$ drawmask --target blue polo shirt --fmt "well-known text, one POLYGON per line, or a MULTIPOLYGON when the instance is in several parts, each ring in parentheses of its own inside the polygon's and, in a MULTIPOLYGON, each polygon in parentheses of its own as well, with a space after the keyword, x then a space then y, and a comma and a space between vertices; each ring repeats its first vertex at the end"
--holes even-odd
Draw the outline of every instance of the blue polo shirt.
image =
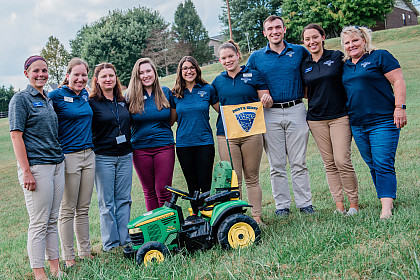
POLYGON ((343 68, 343 84, 347 94, 348 102, 347 100, 348 113, 351 125, 366 125, 373 124, 392 119, 395 107, 395 98, 391 84, 384 75, 385 74, 400 67, 398 62, 387 50, 376 50, 362 56, 356 64, 352 63, 350 59, 345 62, 343 68))
POLYGON ((40 92, 29 84, 26 89, 14 94, 9 103, 9 121, 10 131, 21 131, 24 144, 25 145, 27 158, 30 166, 45 164, 56 164, 60 163, 65 159, 59 143, 58 132, 58 119, 53 107, 51 99, 47 97, 43 97, 40 92))
MULTIPOLYGON (((268 86, 260 74, 257 70, 252 70, 246 66, 242 66, 240 72, 233 78, 227 74, 227 70, 223 72, 215 78, 212 84, 216 91, 217 96, 221 106, 228 105, 235 105, 255 102, 259 101, 259 99, 257 90, 268 90, 268 86)), ((220 114, 219 115, 217 121, 217 135, 224 135, 223 123, 220 114)))
POLYGON ((59 138, 64 154, 80 151, 89 148, 93 148, 92 135, 92 129, 91 131, 92 124, 93 112, 88 101, 88 93, 84 88, 79 95, 78 95, 67 86, 63 86, 49 93, 48 95, 53 101, 55 111, 58 117, 59 129, 59 138))
POLYGON ((301 62, 310 54, 303 46, 288 43, 284 40, 285 49, 280 54, 270 49, 269 44, 265 47, 252 53, 248 60, 247 65, 252 69, 258 70, 263 76, 268 85, 274 103, 280 103, 294 100, 302 98, 304 94, 300 69, 301 62))
MULTIPOLYGON (((162 147, 175 144, 170 124, 170 108, 163 108, 159 111, 155 102, 155 95, 152 91, 151 97, 145 91, 144 96, 144 112, 135 114, 130 114, 131 122, 131 140, 133 149, 140 149, 162 147)), ((169 88, 165 87, 161 87, 168 101, 172 94, 169 88)))
POLYGON ((176 147, 186 147, 206 145, 213 145, 214 143, 212 130, 209 121, 210 118, 209 113, 209 106, 217 103, 218 101, 214 88, 208 84, 203 85, 199 84, 196 84, 191 92, 187 89, 184 90, 184 98, 178 98, 172 95, 170 100, 171 108, 176 109, 177 115, 177 123, 178 125, 176 135, 176 147))

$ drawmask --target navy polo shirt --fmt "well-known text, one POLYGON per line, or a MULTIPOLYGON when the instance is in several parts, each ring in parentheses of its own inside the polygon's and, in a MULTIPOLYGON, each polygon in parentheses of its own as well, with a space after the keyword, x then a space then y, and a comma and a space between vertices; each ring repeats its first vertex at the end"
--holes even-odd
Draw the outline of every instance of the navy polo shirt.
MULTIPOLYGON (((131 132, 132 136, 131 141, 134 149, 140 149, 162 147, 175 144, 170 124, 170 108, 163 108, 159 111, 156 105, 154 92, 149 96, 147 92, 144 92, 144 112, 135 114, 130 114, 131 120, 131 132)), ((163 86, 162 88, 163 92, 168 100, 168 102, 172 94, 169 88, 163 86)))
POLYGON ((356 64, 352 63, 350 59, 346 61, 343 67, 343 83, 348 97, 347 106, 351 125, 366 125, 373 124, 392 119, 395 107, 395 99, 391 84, 384 75, 385 74, 400 67, 398 62, 387 50, 376 50, 363 55, 356 64))
POLYGON ((92 134, 95 154, 110 156, 123 156, 133 151, 132 150, 130 139, 131 138, 130 125, 130 116, 125 101, 117 102, 105 98, 101 100, 92 99, 88 100, 93 112, 92 127, 92 134), (117 139, 115 138, 121 135, 124 135, 126 140, 125 142, 117 144, 117 139))
POLYGON ((14 94, 9 103, 9 123, 10 131, 18 131, 23 132, 22 137, 25 145, 27 158, 30 166, 45 164, 56 164, 60 163, 65 159, 59 143, 58 134, 58 119, 53 107, 52 102, 48 97, 45 98, 33 87, 29 84, 26 89, 14 94))
POLYGON ((89 148, 93 148, 92 135, 92 129, 91 131, 93 113, 88 101, 88 93, 84 88, 79 95, 78 95, 67 86, 63 86, 49 93, 48 96, 53 100, 55 112, 57 113, 59 126, 59 138, 64 154, 80 151, 89 148))
POLYGON ((311 56, 308 57, 302 62, 301 69, 304 86, 307 86, 308 108, 307 115, 307 119, 312 121, 327 120, 338 118, 347 115, 347 109, 346 105, 347 97, 342 83, 343 61, 342 61, 344 54, 340 51, 324 50, 322 56, 317 62, 313 61, 311 56))
POLYGON ((177 123, 178 125, 176 135, 176 143, 177 147, 185 147, 207 145, 213 145, 214 143, 212 130, 209 121, 210 118, 209 113, 209 106, 217 103, 218 101, 214 88, 208 84, 203 85, 199 84, 196 84, 191 92, 187 89, 184 90, 184 98, 178 98, 172 95, 170 100, 171 108, 176 109, 177 115, 177 123))
POLYGON ((302 98, 304 95, 300 70, 301 62, 310 54, 303 46, 288 43, 284 40, 285 49, 280 54, 270 49, 269 44, 265 47, 252 53, 247 62, 247 66, 260 72, 267 83, 274 103, 280 103, 294 100, 302 98))
MULTIPOLYGON (((227 74, 227 70, 223 72, 214 79, 212 85, 215 89, 220 105, 235 105, 255 102, 259 101, 258 93, 257 90, 268 90, 268 87, 261 75, 257 70, 252 70, 246 66, 242 66, 240 72, 233 78, 227 74)), ((217 121, 217 135, 224 135, 223 123, 220 114, 219 115, 217 121)))

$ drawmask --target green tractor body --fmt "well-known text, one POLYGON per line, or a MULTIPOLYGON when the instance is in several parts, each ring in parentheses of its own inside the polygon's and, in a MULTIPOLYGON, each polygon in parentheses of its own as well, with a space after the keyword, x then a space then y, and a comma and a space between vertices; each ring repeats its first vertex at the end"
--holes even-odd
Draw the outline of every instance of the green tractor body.
POLYGON ((137 262, 147 264, 151 262, 162 261, 170 251, 176 252, 183 247, 188 251, 202 250, 211 248, 217 242, 221 244, 223 248, 243 248, 259 242, 261 233, 257 223, 251 218, 243 214, 250 205, 239 198, 239 194, 236 174, 232 169, 229 162, 221 162, 215 165, 211 190, 203 194, 195 193, 192 198, 189 194, 170 187, 166 188, 173 193, 172 199, 163 206, 140 216, 131 221, 127 226, 132 242, 132 250, 124 250, 125 257, 136 257, 137 262), (184 219, 181 207, 176 204, 178 197, 197 202, 201 205, 197 214, 192 214, 184 219))

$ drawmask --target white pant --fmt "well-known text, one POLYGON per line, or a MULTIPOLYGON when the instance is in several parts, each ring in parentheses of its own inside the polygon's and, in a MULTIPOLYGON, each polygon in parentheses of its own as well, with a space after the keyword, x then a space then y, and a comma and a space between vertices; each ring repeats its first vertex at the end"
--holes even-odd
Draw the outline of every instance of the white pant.
POLYGON ((59 164, 35 165, 30 167, 31 171, 36 183, 36 189, 33 191, 26 190, 23 186, 23 172, 18 164, 18 177, 24 193, 26 205, 29 216, 29 221, 27 247, 31 268, 40 268, 44 267, 44 258, 48 260, 54 260, 59 258, 59 249, 57 223, 60 205, 64 190, 64 162, 59 164))
POLYGON ((264 113, 267 131, 264 135, 264 147, 267 154, 270 165, 271 182, 273 195, 277 209, 290 208, 291 200, 286 168, 288 158, 291 170, 292 186, 295 198, 295 202, 298 209, 312 205, 309 176, 306 164, 306 153, 309 133, 309 129, 306 120, 306 111, 304 103, 301 103, 285 109, 279 108, 274 108, 264 109, 264 113))

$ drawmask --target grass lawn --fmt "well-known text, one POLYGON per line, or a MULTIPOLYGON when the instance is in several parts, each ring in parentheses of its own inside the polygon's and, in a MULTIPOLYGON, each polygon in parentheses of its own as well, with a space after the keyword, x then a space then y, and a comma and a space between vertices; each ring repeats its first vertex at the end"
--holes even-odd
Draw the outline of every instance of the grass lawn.
MULTIPOLYGON (((217 246, 210 250, 191 254, 179 253, 168 259, 161 265, 142 267, 123 257, 121 250, 110 253, 101 253, 101 246, 97 198, 94 192, 90 213, 90 227, 92 250, 98 256, 92 261, 78 262, 77 267, 68 273, 69 279, 349 279, 420 279, 420 131, 420 78, 420 26, 375 32, 374 41, 377 47, 389 50, 400 62, 407 85, 407 103, 408 125, 402 130, 396 158, 396 167, 398 183, 398 194, 393 217, 386 221, 379 221, 380 207, 368 168, 363 161, 354 143, 352 157, 359 183, 360 214, 348 218, 333 214, 335 206, 328 188, 321 158, 311 136, 309 140, 307 158, 314 204, 318 213, 312 216, 302 215, 292 206, 292 214, 287 218, 279 219, 274 214, 275 207, 271 192, 268 161, 264 154, 261 165, 260 179, 263 190, 263 218, 268 226, 262 230, 262 241, 259 246, 237 251, 226 251, 217 246)), ((33 279, 26 250, 28 219, 23 194, 17 180, 16 163, 9 135, 7 119, 0 119, 0 189, 2 197, 0 207, 0 279, 33 279)), ((133 175, 132 203, 132 219, 145 212, 144 196, 136 174, 133 175)), ((218 63, 203 68, 203 76, 209 82, 223 70, 218 63)), ((177 162, 172 186, 186 191, 186 184, 177 162)), ((327 40, 327 48, 339 49, 339 39, 327 40)), ((161 78, 162 85, 173 86, 174 76, 161 78)), ((211 113, 211 125, 215 126, 216 114, 211 113)), ((181 205, 186 209, 189 203, 183 201, 181 205)))

